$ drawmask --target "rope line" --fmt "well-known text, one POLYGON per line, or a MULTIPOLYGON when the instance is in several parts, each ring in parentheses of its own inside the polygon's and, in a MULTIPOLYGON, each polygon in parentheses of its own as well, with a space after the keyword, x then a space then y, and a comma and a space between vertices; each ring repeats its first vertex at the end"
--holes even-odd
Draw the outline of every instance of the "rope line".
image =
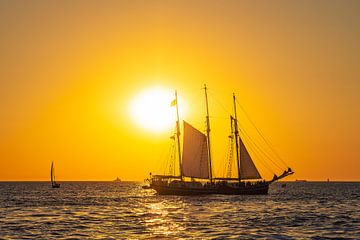
POLYGON ((279 166, 276 162, 273 161, 269 155, 265 153, 265 151, 261 149, 249 135, 242 127, 240 130, 240 132, 244 138, 245 134, 246 135, 248 140, 252 142, 253 144, 263 155, 264 156, 270 161, 278 168, 282 171, 284 170, 283 168, 279 166))
POLYGON ((252 120, 249 115, 245 110, 243 106, 236 100, 237 103, 241 109, 245 114, 248 119, 258 133, 262 138, 266 144, 267 144, 270 149, 283 164, 288 168, 288 166, 285 162, 275 150, 269 142, 264 136, 261 131, 257 128, 255 124, 252 120))
MULTIPOLYGON (((262 160, 265 157, 261 157, 264 156, 264 152, 263 152, 260 150, 259 149, 255 143, 248 139, 250 137, 245 137, 246 140, 248 140, 247 142, 250 147, 252 151, 256 155, 258 160, 265 166, 266 166, 269 171, 274 174, 274 172, 270 166, 267 162, 262 160), (260 156, 261 155, 263 156, 260 156)), ((265 158, 267 158, 266 155, 265 158)))

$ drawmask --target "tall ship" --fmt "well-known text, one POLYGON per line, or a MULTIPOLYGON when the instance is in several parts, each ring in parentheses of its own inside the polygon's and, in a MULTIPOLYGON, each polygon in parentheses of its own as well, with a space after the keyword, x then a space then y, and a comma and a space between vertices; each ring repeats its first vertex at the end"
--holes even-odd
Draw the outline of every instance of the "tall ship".
POLYGON ((152 175, 150 172, 150 178, 146 180, 149 183, 148 188, 154 189, 159 195, 192 195, 215 194, 240 195, 253 194, 268 194, 270 184, 294 173, 291 168, 287 166, 279 176, 275 174, 272 179, 266 180, 262 178, 242 138, 240 134, 236 108, 236 97, 233 93, 234 114, 230 116, 230 123, 231 133, 229 137, 234 146, 230 151, 231 156, 235 155, 236 169, 236 175, 234 178, 231 173, 232 166, 228 166, 228 172, 226 176, 218 177, 214 176, 213 171, 213 162, 211 152, 210 123, 207 88, 205 84, 204 89, 205 93, 206 123, 206 133, 200 131, 187 122, 183 120, 183 133, 182 150, 181 152, 180 125, 177 93, 175 90, 175 98, 171 105, 176 107, 176 112, 177 118, 174 136, 172 138, 176 146, 177 164, 179 167, 178 174, 152 175))

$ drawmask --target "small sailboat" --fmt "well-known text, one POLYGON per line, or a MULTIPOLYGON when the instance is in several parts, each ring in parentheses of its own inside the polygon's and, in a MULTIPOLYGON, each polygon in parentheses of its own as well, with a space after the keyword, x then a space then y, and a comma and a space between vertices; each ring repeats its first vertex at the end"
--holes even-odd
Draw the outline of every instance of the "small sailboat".
POLYGON ((210 121, 207 94, 207 88, 205 84, 206 116, 206 134, 200 131, 184 120, 183 125, 184 132, 183 137, 182 152, 180 141, 180 126, 177 96, 177 92, 175 90, 175 98, 171 105, 176 107, 177 118, 174 136, 170 138, 177 142, 177 151, 176 155, 178 159, 179 175, 174 174, 164 175, 150 175, 148 187, 154 189, 158 194, 165 195, 189 195, 212 194, 243 195, 241 194, 267 194, 269 189, 270 184, 294 173, 288 165, 278 177, 275 173, 272 179, 266 180, 262 178, 249 153, 241 136, 237 116, 235 94, 233 94, 234 110, 234 115, 230 115, 231 134, 229 137, 236 147, 236 151, 230 150, 236 155, 237 177, 232 177, 230 173, 225 177, 217 177, 213 175, 212 158, 210 146, 210 121))
POLYGON ((54 163, 52 160, 51 169, 51 182, 52 188, 60 188, 60 184, 56 182, 55 178, 55 174, 54 163))
POLYGON ((121 182, 121 180, 118 176, 115 180, 112 181, 114 182, 121 182))

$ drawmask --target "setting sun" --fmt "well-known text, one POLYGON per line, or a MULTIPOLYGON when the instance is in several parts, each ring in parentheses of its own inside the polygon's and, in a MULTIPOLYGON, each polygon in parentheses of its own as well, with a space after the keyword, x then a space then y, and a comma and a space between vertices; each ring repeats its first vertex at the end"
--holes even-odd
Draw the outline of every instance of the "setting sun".
POLYGON ((176 116, 175 108, 171 107, 171 103, 175 97, 173 90, 160 87, 156 87, 154 88, 146 89, 135 96, 132 101, 130 105, 130 112, 131 116, 136 124, 146 130, 153 132, 159 132, 163 131, 168 130, 175 126, 176 116))

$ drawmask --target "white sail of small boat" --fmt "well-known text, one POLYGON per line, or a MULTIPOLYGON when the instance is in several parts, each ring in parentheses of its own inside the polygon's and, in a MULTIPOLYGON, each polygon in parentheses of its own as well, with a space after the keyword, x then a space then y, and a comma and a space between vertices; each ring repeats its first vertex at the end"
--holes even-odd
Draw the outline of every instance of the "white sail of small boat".
POLYGON ((60 186, 60 184, 56 182, 55 178, 55 174, 54 163, 52 160, 51 169, 51 175, 50 173, 51 177, 51 182, 52 188, 59 188, 60 186))

